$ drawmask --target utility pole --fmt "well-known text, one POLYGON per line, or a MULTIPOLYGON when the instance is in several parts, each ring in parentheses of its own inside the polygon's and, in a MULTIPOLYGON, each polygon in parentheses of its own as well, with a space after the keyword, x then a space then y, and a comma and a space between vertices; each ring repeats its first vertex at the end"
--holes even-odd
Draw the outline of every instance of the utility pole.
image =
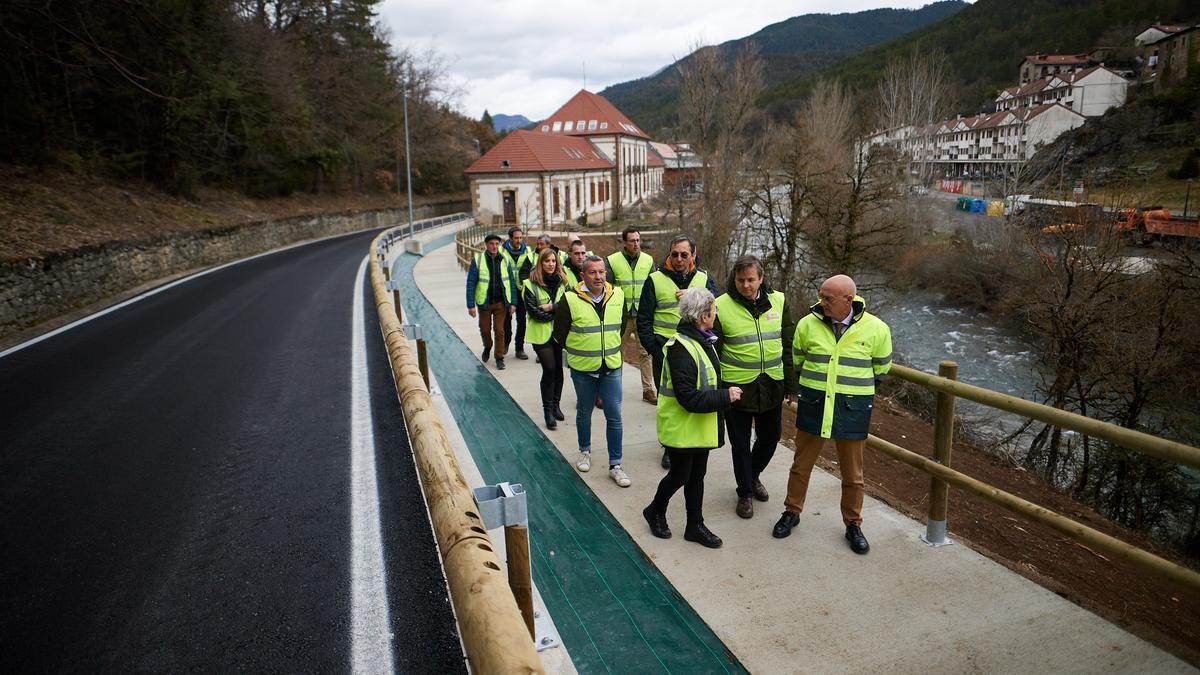
POLYGON ((411 81, 411 65, 409 71, 409 76, 406 80, 403 91, 405 142, 405 149, 407 173, 407 190, 409 235, 410 239, 414 236, 414 232, 413 209, 411 160, 408 111, 407 98, 408 88, 411 81))

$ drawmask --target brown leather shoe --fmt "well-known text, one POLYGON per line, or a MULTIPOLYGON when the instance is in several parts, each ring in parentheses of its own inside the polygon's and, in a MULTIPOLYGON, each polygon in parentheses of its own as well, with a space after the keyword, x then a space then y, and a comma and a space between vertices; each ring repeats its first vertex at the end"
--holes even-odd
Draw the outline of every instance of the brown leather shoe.
POLYGON ((751 497, 747 496, 738 498, 735 511, 738 516, 744 519, 749 519, 753 517, 754 511, 753 501, 751 497))
POLYGON ((753 487, 754 498, 761 502, 765 502, 769 500, 769 495, 767 490, 759 479, 755 479, 753 487))
POLYGON ((656 392, 652 390, 645 390, 642 397, 643 401, 647 402, 651 404, 656 404, 658 399, 656 392))

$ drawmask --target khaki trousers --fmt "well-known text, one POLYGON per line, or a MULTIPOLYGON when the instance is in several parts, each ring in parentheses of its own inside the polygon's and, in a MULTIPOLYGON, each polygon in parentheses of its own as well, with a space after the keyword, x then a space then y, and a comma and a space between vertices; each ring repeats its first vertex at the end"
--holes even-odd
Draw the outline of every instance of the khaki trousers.
POLYGON ((636 311, 628 317, 623 338, 623 345, 632 342, 636 347, 638 356, 641 379, 642 392, 654 392, 657 388, 654 381, 654 372, 650 355, 641 344, 637 334, 636 319, 636 311))
POLYGON ((501 301, 490 305, 477 307, 479 328, 484 348, 491 350, 494 346, 494 356, 503 358, 506 353, 506 340, 505 321, 508 314, 507 308, 501 301))
MULTIPOLYGON (((864 498, 863 463, 864 440, 834 439, 838 455, 842 480, 841 511, 844 524, 862 524, 861 511, 864 498)), ((790 471, 786 498, 784 504, 787 511, 797 514, 802 513, 812 470, 826 439, 797 430, 795 437, 795 455, 790 471)))

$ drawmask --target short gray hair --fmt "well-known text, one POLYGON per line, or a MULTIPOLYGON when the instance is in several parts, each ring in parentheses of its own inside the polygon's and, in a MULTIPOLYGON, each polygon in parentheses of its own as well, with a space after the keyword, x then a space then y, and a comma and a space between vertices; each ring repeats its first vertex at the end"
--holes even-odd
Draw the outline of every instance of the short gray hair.
POLYGON ((544 242, 548 244, 552 244, 553 242, 552 237, 548 234, 545 233, 538 235, 537 240, 544 242))
POLYGON ((601 263, 603 266, 605 263, 604 259, 599 256, 595 255, 587 255, 584 260, 580 267, 581 271, 586 270, 588 263, 601 263))
POLYGON ((694 324, 698 322, 701 317, 712 312, 715 305, 715 299, 710 291, 703 287, 693 287, 685 290, 679 299, 678 309, 682 321, 694 324))

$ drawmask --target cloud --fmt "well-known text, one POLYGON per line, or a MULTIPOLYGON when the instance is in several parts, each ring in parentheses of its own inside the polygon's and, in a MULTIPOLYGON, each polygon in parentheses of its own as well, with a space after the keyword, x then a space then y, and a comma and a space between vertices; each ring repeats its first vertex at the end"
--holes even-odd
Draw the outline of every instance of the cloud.
POLYGON ((389 30, 394 45, 419 51, 431 46, 446 58, 449 79, 462 93, 457 105, 464 113, 478 118, 485 108, 494 113, 523 114, 536 121, 550 114, 583 86, 585 63, 588 90, 597 91, 616 83, 647 76, 690 52, 695 43, 715 44, 748 35, 766 26, 799 14, 855 12, 878 7, 919 7, 931 1, 897 0, 889 3, 867 0, 823 0, 786 4, 773 0, 690 0, 685 4, 621 0, 604 2, 509 0, 462 0, 452 3, 406 0, 386 0, 380 9, 380 19, 389 30))

